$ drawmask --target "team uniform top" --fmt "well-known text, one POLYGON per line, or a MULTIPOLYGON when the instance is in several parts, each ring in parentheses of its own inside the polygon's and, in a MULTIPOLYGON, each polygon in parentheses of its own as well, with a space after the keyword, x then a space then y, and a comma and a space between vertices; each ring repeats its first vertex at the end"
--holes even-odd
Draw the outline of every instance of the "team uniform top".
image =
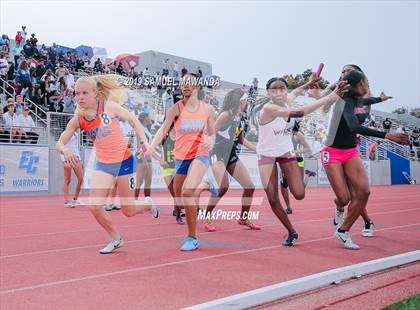
POLYGON ((328 136, 325 145, 339 149, 349 149, 354 148, 358 145, 357 134, 368 136, 371 136, 384 139, 386 134, 386 133, 368 128, 360 125, 366 118, 366 114, 361 113, 361 106, 364 105, 364 101, 360 101, 359 105, 354 98, 347 97, 342 100, 339 100, 334 106, 328 128, 328 136))
POLYGON ((292 130, 295 124, 295 120, 290 118, 286 120, 282 117, 276 117, 275 119, 268 123, 259 126, 257 152, 258 155, 262 155, 268 157, 281 157, 285 155, 293 150, 292 135, 292 130))
POLYGON ((99 101, 97 107, 97 111, 95 119, 89 121, 79 114, 79 125, 81 129, 85 131, 94 144, 96 151, 96 161, 107 164, 114 163, 119 163, 129 158, 132 154, 128 148, 119 124, 118 118, 111 118, 105 111, 105 101, 99 101))
POLYGON ((195 111, 189 111, 183 101, 178 101, 178 107, 180 113, 174 124, 176 135, 176 139, 174 151, 174 157, 178 160, 190 160, 200 156, 208 156, 208 150, 204 148, 205 136, 207 133, 207 127, 208 115, 206 109, 206 104, 200 101, 199 102, 195 111))

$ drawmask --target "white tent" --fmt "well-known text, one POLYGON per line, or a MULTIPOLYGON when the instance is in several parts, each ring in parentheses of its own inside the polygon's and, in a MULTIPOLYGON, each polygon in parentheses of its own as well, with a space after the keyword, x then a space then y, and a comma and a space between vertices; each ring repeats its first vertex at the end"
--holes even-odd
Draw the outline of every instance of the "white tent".
POLYGON ((105 64, 106 60, 108 56, 107 57, 107 52, 105 48, 97 47, 93 47, 93 55, 91 59, 91 63, 90 63, 93 68, 94 64, 98 58, 100 59, 103 64, 105 64))

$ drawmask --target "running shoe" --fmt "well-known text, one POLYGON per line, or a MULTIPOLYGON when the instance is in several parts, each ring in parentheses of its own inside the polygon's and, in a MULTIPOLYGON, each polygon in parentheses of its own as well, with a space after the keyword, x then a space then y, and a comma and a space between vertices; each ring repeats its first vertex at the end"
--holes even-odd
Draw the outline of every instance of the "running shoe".
POLYGON ((309 176, 307 177, 315 177, 316 176, 316 172, 309 170, 305 170, 305 174, 309 176))
POLYGON ((205 220, 205 231, 210 232, 214 232, 216 231, 216 227, 213 224, 212 220, 205 220))
POLYGON ((109 254, 113 252, 117 249, 123 246, 123 240, 122 238, 118 240, 111 240, 111 242, 105 247, 99 251, 101 255, 102 254, 109 254))
POLYGON ((197 239, 193 237, 187 237, 185 241, 181 247, 180 250, 183 251, 191 251, 195 250, 199 248, 199 243, 197 239))
POLYGON ((367 224, 366 222, 362 231, 362 236, 367 237, 373 237, 374 233, 374 226, 375 226, 373 222, 368 222, 367 224))
POLYGON ((180 215, 176 217, 176 223, 179 225, 184 225, 185 223, 180 215))
POLYGON ((74 199, 73 197, 73 202, 72 200, 73 205, 78 206, 84 206, 85 204, 85 203, 77 199, 74 199))
MULTIPOLYGON (((185 213, 182 209, 180 212, 180 215, 183 217, 185 217, 185 213)), ((172 215, 176 217, 177 216, 176 211, 177 210, 173 210, 172 215)))
POLYGON ((103 206, 105 211, 112 211, 113 209, 113 204, 106 204, 103 206))
POLYGON ((253 221, 247 220, 239 220, 238 223, 239 225, 243 225, 248 227, 252 230, 261 230, 261 227, 252 222, 253 221))
POLYGON ((121 205, 113 203, 112 206, 114 210, 121 210, 121 205))
POLYGON ((214 178, 211 174, 206 174, 204 177, 203 181, 208 184, 210 193, 212 197, 218 197, 219 193, 218 192, 218 187, 216 182, 214 178))
POLYGON ((292 208, 288 207, 285 209, 285 212, 288 214, 292 214, 293 212, 292 208))
POLYGON ((290 247, 294 245, 298 238, 298 234, 295 232, 291 232, 293 233, 288 233, 288 234, 287 238, 283 241, 282 245, 290 247))
POLYGON ((67 201, 69 202, 65 202, 64 206, 67 208, 75 208, 75 205, 71 202, 67 201))
POLYGON ((334 235, 341 243, 345 248, 353 250, 359 250, 360 248, 358 245, 353 242, 348 231, 343 232, 339 232, 338 229, 337 229, 334 234, 334 235))
POLYGON ((154 218, 159 218, 160 211, 158 207, 154 201, 150 196, 146 196, 144 200, 152 204, 150 211, 151 216, 154 218))
POLYGON ((333 224, 335 227, 341 227, 344 221, 344 211, 342 211, 335 209, 335 213, 334 217, 333 224))

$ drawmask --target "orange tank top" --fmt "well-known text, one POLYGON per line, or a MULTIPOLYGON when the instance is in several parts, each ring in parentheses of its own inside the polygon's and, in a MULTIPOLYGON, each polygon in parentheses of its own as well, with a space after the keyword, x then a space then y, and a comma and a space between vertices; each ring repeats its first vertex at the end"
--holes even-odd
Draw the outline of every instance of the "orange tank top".
POLYGON ((97 107, 97 111, 95 119, 89 121, 79 114, 79 125, 82 130, 85 131, 94 144, 96 151, 96 158, 98 162, 105 163, 118 163, 127 159, 132 155, 127 146, 120 128, 119 122, 117 118, 111 118, 105 111, 105 101, 99 101, 97 107))
POLYGON ((176 160, 188 160, 193 159, 199 156, 208 156, 208 150, 203 147, 205 140, 205 136, 207 133, 207 126, 208 116, 206 110, 205 103, 199 101, 196 111, 189 111, 183 101, 179 101, 178 106, 180 113, 179 117, 175 120, 174 125, 176 133, 176 138, 175 147, 173 153, 176 160))

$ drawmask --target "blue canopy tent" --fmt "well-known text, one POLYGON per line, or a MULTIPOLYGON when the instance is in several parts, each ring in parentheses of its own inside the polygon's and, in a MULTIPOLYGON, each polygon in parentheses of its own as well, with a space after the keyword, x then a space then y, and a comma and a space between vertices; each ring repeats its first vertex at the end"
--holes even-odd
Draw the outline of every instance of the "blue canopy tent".
POLYGON ((68 52, 73 53, 75 53, 75 49, 64 46, 58 45, 56 45, 56 52, 59 54, 64 54, 68 52))
POLYGON ((92 47, 84 45, 79 45, 75 50, 78 56, 83 57, 87 52, 88 57, 91 58, 92 58, 93 54, 93 50, 92 47))

